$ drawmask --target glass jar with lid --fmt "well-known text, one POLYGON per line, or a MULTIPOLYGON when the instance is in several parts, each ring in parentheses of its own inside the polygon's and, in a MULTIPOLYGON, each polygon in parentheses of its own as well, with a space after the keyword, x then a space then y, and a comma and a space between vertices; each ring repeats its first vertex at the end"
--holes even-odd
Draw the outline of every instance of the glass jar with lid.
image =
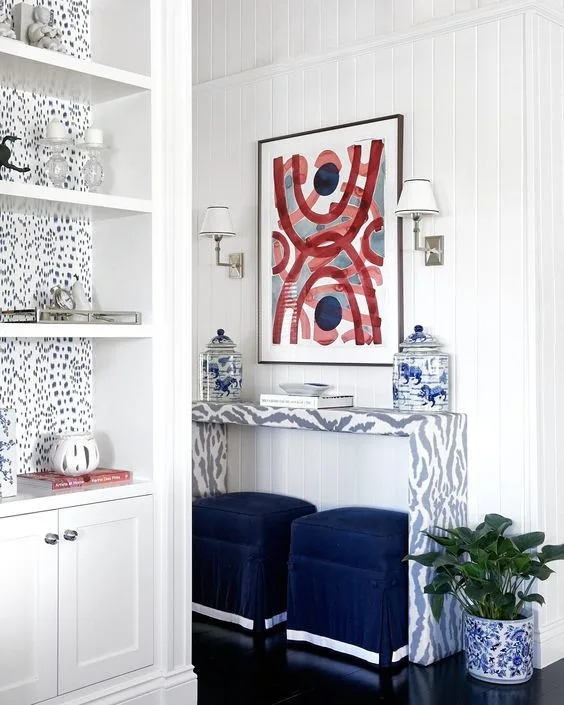
POLYGON ((206 401, 240 401, 242 388, 242 355, 234 349, 236 345, 230 337, 226 335, 224 329, 218 329, 217 333, 207 345, 205 350, 199 354, 199 399, 206 401))
POLYGON ((425 332, 423 326, 416 325, 413 332, 400 344, 401 352, 395 353, 393 367, 393 409, 411 411, 447 411, 449 407, 449 355, 440 351, 441 345, 437 339, 425 332))

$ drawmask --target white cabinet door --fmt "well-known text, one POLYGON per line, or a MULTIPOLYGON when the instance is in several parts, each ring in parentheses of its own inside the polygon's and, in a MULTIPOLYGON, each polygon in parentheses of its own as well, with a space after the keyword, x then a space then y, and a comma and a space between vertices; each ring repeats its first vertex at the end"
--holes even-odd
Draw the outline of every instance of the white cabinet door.
POLYGON ((60 573, 59 596, 59 694, 64 693, 153 664, 153 522, 152 497, 146 496, 59 510, 59 553, 60 573))
POLYGON ((58 549, 55 537, 49 545, 44 539, 49 532, 56 536, 57 528, 57 511, 49 511, 38 514, 12 517, 0 519, 0 701, 1 705, 28 705, 53 697, 57 694, 57 600, 58 549))

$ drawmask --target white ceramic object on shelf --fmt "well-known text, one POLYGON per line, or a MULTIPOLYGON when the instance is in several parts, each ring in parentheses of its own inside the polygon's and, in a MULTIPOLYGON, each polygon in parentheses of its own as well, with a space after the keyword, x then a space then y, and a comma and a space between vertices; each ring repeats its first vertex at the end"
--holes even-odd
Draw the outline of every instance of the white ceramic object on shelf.
POLYGON ((99 464, 99 451, 93 435, 88 433, 79 433, 75 434, 63 434, 56 439, 51 451, 51 466, 53 470, 69 476, 78 476, 91 472, 97 468, 99 464))
POLYGON ((7 14, 1 11, 0 12, 0 37, 15 39, 16 35, 12 28, 12 24, 7 14))
POLYGON ((287 394, 301 396, 321 396, 328 390, 332 388, 332 385, 321 383, 310 383, 283 383, 278 386, 287 394))

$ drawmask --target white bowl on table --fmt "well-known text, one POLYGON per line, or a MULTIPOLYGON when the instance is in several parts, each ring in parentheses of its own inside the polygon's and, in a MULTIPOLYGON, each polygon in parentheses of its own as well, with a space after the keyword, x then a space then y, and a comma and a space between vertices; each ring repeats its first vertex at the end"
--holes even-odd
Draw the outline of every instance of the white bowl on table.
POLYGON ((279 385, 280 387, 286 394, 300 396, 322 396, 327 390, 331 389, 332 385, 310 382, 312 383, 293 383, 289 382, 287 383, 283 383, 279 385))

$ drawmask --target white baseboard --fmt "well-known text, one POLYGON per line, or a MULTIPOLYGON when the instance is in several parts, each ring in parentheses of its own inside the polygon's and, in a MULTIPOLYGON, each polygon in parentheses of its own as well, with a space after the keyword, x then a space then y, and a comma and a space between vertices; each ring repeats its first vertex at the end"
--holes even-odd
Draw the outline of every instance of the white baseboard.
POLYGON ((564 618, 551 623, 542 629, 540 633, 535 633, 534 642, 535 653, 534 656, 534 664, 535 668, 543 668, 559 660, 564 658, 564 618))
POLYGON ((86 695, 74 694, 60 701, 61 705, 197 705, 197 678, 192 668, 187 668, 174 672, 155 676, 121 684, 105 691, 97 690, 86 695))

